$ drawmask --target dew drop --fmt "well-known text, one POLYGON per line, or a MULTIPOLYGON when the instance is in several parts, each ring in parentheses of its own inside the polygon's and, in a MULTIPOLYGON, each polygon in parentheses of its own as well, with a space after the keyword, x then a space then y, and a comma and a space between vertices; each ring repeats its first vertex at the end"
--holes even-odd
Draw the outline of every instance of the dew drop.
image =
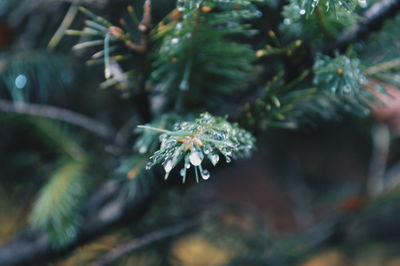
POLYGON ((139 149, 139 153, 142 154, 146 153, 147 151, 147 147, 145 146, 141 146, 139 149))
POLYGON ((306 11, 305 9, 302 9, 299 11, 300 15, 305 15, 306 11))
POLYGON ((197 166, 201 164, 203 159, 203 154, 197 150, 194 150, 190 153, 189 158, 190 162, 193 166, 197 166))
POLYGON ((172 160, 169 160, 165 162, 163 166, 164 166, 164 169, 166 173, 168 173, 172 170, 173 166, 173 164, 172 160))
POLYGON ((186 168, 185 167, 180 170, 180 174, 183 178, 186 174, 186 168))
POLYGON ((162 142, 166 140, 167 138, 167 134, 161 134, 159 137, 160 142, 162 142))
POLYGON ((226 156, 226 162, 229 163, 231 162, 231 158, 228 156, 226 156))
POLYGON ((346 93, 350 93, 351 91, 351 87, 347 85, 343 87, 344 92, 346 93))
POLYGON ((21 74, 17 76, 15 80, 15 86, 19 89, 21 89, 25 87, 27 83, 27 77, 25 75, 21 74))
POLYGON ((208 170, 205 169, 201 171, 201 175, 204 180, 208 180, 210 178, 210 174, 208 170))
POLYGON ((211 163, 215 166, 219 161, 220 158, 218 154, 211 154, 210 159, 211 163))

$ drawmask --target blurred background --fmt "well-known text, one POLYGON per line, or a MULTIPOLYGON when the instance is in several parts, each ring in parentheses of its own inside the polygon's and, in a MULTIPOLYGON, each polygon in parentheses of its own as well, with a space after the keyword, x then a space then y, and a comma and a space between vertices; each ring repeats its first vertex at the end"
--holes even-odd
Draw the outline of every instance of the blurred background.
MULTIPOLYGON (((300 131, 271 130, 258 136, 257 150, 251 159, 233 162, 229 167, 218 167, 209 181, 194 185, 175 184, 161 194, 141 221, 132 225, 128 222, 113 228, 87 244, 47 265, 88 265, 100 259, 109 252, 119 249, 134 239, 139 239, 158 229, 188 224, 187 228, 121 256, 111 265, 186 265, 190 266, 219 265, 384 266, 400 266, 400 191, 397 186, 400 175, 400 154, 396 128, 400 102, 390 99, 387 110, 375 110, 373 115, 363 119, 346 116, 334 121, 321 121, 300 131), (196 214, 216 210, 217 214, 206 221, 192 225, 189 218, 196 214), (384 187, 375 193, 370 193, 370 185, 386 179, 384 187)), ((118 90, 99 90, 103 71, 103 65, 86 66, 87 51, 70 49, 77 41, 77 37, 55 36, 73 1, 49 0, 0 0, 0 98, 49 104, 79 112, 119 129, 131 116, 130 102, 123 98, 118 90)), ((87 132, 74 130, 68 125, 29 116, 23 116, 0 111, 0 244, 5 244, 27 224, 29 214, 38 191, 55 168, 65 145, 73 150, 76 143, 91 147, 91 155, 106 148, 87 132)), ((126 5, 131 4, 140 12, 144 1, 110 0, 82 0, 76 2, 115 22, 126 13, 126 5)), ((255 27, 261 32, 251 40, 256 45, 268 38, 265 33, 282 19, 278 10, 284 5, 283 1, 265 1, 259 5, 265 15, 257 21, 255 27)), ((98 154, 97 163, 91 167, 94 173, 89 182, 99 184, 108 178, 107 171, 116 163, 98 154)), ((152 15, 157 22, 175 7, 173 0, 158 0, 152 15)), ((82 27, 84 16, 76 14, 70 28, 82 27)), ((385 26, 398 27, 398 17, 385 26)))

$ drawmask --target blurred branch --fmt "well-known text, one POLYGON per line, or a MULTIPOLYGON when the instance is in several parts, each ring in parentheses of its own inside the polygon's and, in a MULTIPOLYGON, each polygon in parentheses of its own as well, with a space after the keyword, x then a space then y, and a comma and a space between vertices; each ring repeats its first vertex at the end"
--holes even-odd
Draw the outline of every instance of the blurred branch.
POLYGON ((27 228, 15 238, 0 248, 0 265, 5 266, 28 265, 43 265, 47 262, 54 260, 68 254, 76 248, 89 242, 105 233, 114 225, 126 222, 138 221, 142 217, 153 201, 161 188, 160 182, 155 182, 149 187, 136 189, 134 195, 129 197, 125 194, 121 192, 125 184, 114 180, 106 183, 99 188, 87 202, 83 210, 82 216, 84 223, 77 237, 65 246, 59 249, 54 249, 48 237, 42 232, 33 231, 31 228, 27 228))
POLYGON ((111 139, 114 135, 113 130, 104 124, 100 122, 78 113, 65 109, 57 107, 52 106, 29 103, 18 102, 14 103, 10 101, 0 99, 0 111, 5 112, 20 114, 43 117, 57 120, 69 123, 87 130, 88 131, 105 139, 111 139))
POLYGON ((372 156, 370 164, 369 174, 367 182, 367 194, 373 197, 377 196, 383 192, 384 188, 384 177, 386 169, 387 159, 389 154, 390 146, 390 132, 388 126, 382 124, 375 127, 372 132, 372 156))
POLYGON ((330 45, 325 49, 324 53, 328 54, 332 54, 336 50, 342 51, 346 49, 349 45, 359 40, 365 38, 369 34, 374 31, 379 30, 385 21, 395 15, 400 9, 400 0, 381 0, 370 7, 364 14, 362 18, 361 22, 354 26, 343 31, 334 43, 330 45))
POLYGON ((153 232, 140 238, 131 241, 121 246, 105 255, 105 256, 92 265, 95 266, 103 266, 108 265, 114 261, 125 255, 138 249, 142 248, 146 246, 165 239, 182 233, 193 227, 197 226, 203 223, 206 220, 203 216, 202 218, 184 222, 181 224, 175 226, 162 229, 153 232))

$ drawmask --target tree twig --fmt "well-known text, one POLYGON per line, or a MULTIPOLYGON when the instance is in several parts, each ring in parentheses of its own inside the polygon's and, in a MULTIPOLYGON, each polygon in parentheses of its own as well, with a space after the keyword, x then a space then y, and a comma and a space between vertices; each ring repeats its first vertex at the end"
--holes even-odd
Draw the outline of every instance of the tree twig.
POLYGON ((190 229, 203 223, 205 219, 203 218, 201 219, 197 219, 185 222, 181 224, 174 226, 158 230, 151 233, 140 238, 131 241, 125 244, 110 252, 103 257, 91 266, 103 266, 108 265, 119 258, 129 253, 149 245, 154 243, 165 239, 182 233, 190 229))
POLYGON ((0 111, 5 112, 20 114, 43 117, 57 120, 69 123, 76 126, 80 127, 105 139, 111 139, 115 136, 113 130, 104 124, 100 122, 88 117, 70 110, 65 109, 53 106, 37 104, 29 103, 18 102, 14 103, 10 101, 0 99, 0 111))

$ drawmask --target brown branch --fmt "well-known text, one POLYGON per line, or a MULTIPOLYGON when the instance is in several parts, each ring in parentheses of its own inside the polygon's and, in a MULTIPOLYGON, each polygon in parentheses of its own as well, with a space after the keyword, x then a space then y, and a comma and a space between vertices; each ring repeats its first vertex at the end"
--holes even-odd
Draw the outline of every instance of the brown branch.
POLYGON ((29 103, 18 102, 14 103, 10 101, 0 99, 0 111, 5 112, 27 115, 36 116, 57 120, 69 123, 76 126, 80 127, 105 139, 111 139, 115 136, 113 130, 104 124, 100 122, 88 117, 70 110, 65 109, 53 106, 37 104, 29 103))
POLYGON ((123 256, 129 253, 149 245, 162 240, 181 234, 190 229, 203 223, 205 219, 203 218, 201 219, 197 219, 190 221, 184 222, 181 224, 175 226, 162 229, 153 232, 140 238, 131 241, 121 246, 105 255, 105 256, 91 266, 103 266, 108 265, 123 256))
POLYGON ((333 54, 335 50, 343 51, 351 44, 368 36, 369 33, 379 30, 382 26, 385 21, 390 18, 394 16, 400 9, 400 0, 381 0, 370 7, 364 14, 360 23, 359 23, 353 27, 347 29, 342 32, 337 39, 336 42, 328 46, 324 51, 325 54, 333 54))

